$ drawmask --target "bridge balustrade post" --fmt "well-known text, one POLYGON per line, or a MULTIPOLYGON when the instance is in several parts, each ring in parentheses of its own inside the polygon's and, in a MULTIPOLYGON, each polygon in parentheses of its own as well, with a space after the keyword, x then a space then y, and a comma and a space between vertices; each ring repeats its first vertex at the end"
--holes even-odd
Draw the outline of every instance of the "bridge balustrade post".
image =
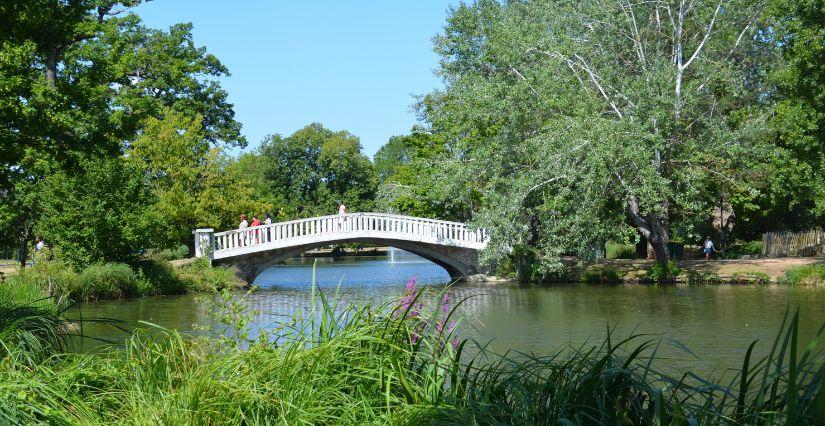
POLYGON ((214 229, 210 228, 200 228, 193 231, 194 236, 195 258, 206 257, 211 261, 213 257, 214 237, 214 229))

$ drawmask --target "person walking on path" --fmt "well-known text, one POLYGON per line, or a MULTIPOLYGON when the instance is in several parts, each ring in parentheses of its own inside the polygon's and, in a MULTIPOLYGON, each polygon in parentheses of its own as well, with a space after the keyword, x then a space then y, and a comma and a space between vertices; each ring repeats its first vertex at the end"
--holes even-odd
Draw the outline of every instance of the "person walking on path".
POLYGON ((709 236, 706 236, 704 241, 703 244, 703 250, 705 254, 705 260, 709 260, 711 253, 716 251, 715 246, 714 248, 714 243, 710 238, 709 236))
POLYGON ((32 255, 31 266, 33 267, 35 265, 36 261, 39 261, 39 255, 41 251, 45 248, 45 243, 42 238, 38 237, 34 246, 34 252, 32 255))
POLYGON ((341 200, 338 203, 338 215, 339 213, 338 222, 338 226, 339 230, 342 230, 344 224, 346 212, 346 207, 341 200))
MULTIPOLYGON (((253 244, 258 244, 259 242, 259 230, 257 229, 253 229, 255 230, 250 233, 253 241, 253 244)), ((257 228, 261 225, 261 221, 256 217, 258 216, 253 215, 251 224, 249 225, 253 228, 257 228)))
MULTIPOLYGON (((247 217, 245 214, 241 214, 240 217, 240 223, 238 229, 241 230, 248 228, 249 225, 247 221, 247 217)), ((240 244, 241 246, 245 245, 246 233, 244 232, 245 233, 241 233, 240 244)))

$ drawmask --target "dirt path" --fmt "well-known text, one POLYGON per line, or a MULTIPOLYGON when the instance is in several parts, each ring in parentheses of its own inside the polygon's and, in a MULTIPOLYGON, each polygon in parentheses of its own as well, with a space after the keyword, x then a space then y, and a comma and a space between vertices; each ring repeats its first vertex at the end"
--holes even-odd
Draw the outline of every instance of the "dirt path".
MULTIPOLYGON (((794 267, 813 264, 825 264, 825 258, 820 257, 816 258, 782 258, 760 259, 710 260, 683 260, 677 262, 678 267, 686 271, 693 271, 706 274, 711 273, 721 276, 730 276, 736 273, 761 272, 767 274, 774 281, 789 269, 794 267)), ((628 278, 637 278, 644 275, 654 262, 653 260, 618 259, 599 260, 597 264, 616 268, 618 272, 628 278)))

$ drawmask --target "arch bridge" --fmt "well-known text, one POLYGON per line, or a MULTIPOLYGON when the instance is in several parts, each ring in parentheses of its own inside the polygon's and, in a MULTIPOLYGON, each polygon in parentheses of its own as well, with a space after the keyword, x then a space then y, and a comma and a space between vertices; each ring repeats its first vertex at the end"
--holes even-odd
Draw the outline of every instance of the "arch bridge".
POLYGON ((482 272, 478 260, 478 251, 486 247, 488 238, 484 229, 470 229, 467 224, 462 223, 382 213, 349 213, 345 215, 332 215, 295 220, 248 228, 215 233, 213 229, 195 229, 195 257, 208 257, 213 264, 223 264, 237 267, 241 277, 250 283, 266 268, 312 249, 330 244, 351 243, 368 243, 395 247, 421 256, 441 266, 455 279, 471 279, 482 272))

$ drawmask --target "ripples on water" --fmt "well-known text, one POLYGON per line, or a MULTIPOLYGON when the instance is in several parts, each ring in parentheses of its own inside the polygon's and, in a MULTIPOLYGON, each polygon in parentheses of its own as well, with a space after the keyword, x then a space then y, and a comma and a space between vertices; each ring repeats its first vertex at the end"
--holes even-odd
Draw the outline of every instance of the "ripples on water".
MULTIPOLYGON (((660 352, 662 362, 677 371, 691 370, 706 373, 716 369, 738 367, 750 342, 759 338, 758 351, 767 352, 788 305, 801 309, 800 341, 807 342, 825 320, 825 290, 817 288, 714 286, 691 287, 649 286, 584 286, 580 285, 522 286, 511 284, 454 284, 449 289, 453 302, 469 297, 459 308, 462 318, 461 335, 486 343, 492 339, 490 349, 502 353, 508 350, 548 354, 570 345, 602 342, 609 324, 614 330, 614 336, 623 338, 633 333, 649 333, 682 342, 701 358, 694 358, 672 345, 664 345, 660 352)), ((390 263, 384 258, 364 258, 318 259, 316 274, 317 285, 329 294, 338 291, 343 303, 382 302, 399 298, 408 279, 414 276, 421 285, 438 290, 450 281, 443 268, 419 258, 402 256, 397 263, 390 263)), ((262 312, 256 321, 261 327, 271 327, 283 318, 308 310, 314 259, 292 261, 265 271, 255 282, 261 288, 250 296, 247 302, 252 309, 262 312)), ((82 305, 83 316, 119 318, 131 327, 141 320, 190 331, 193 325, 208 323, 207 304, 196 301, 205 297, 188 295, 93 303, 82 305)), ((86 334, 118 339, 124 335, 105 328, 90 326, 85 329, 86 334)))

